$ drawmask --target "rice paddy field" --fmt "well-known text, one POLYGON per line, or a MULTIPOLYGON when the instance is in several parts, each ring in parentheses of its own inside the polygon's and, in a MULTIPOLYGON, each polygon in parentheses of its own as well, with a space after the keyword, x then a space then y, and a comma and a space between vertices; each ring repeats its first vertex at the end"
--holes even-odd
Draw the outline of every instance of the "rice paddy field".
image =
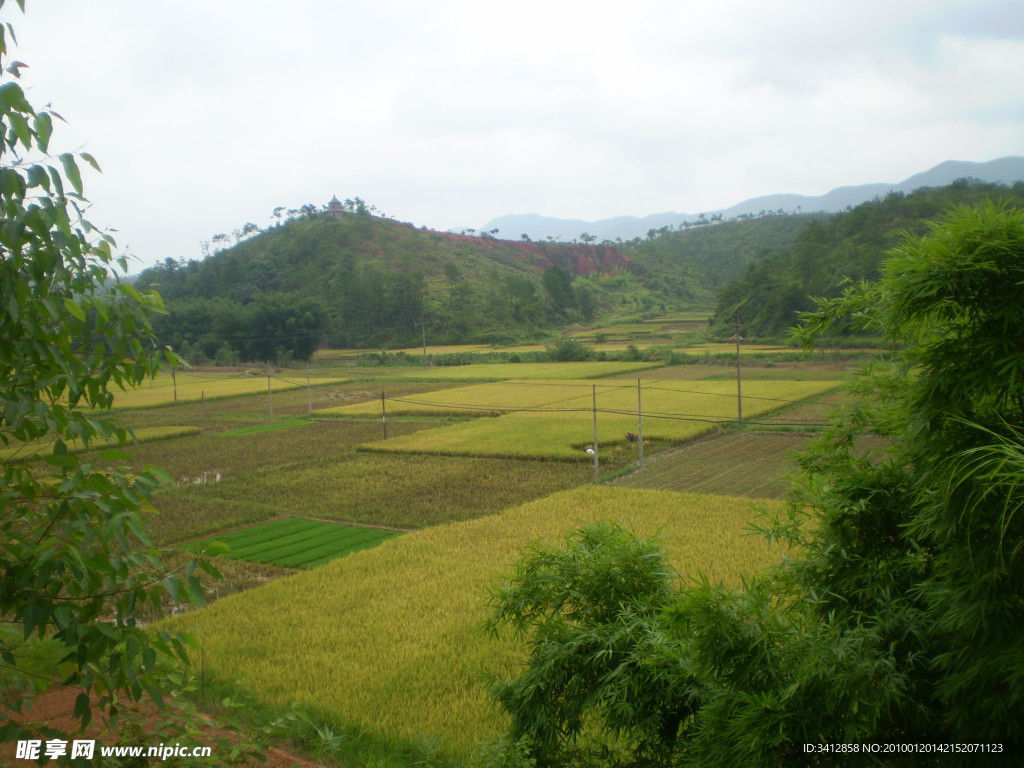
MULTIPOLYGON (((595 397, 598 451, 618 451, 618 457, 633 445, 625 440, 628 432, 640 433, 638 411, 643 414, 642 434, 646 440, 677 444, 714 430, 738 418, 736 383, 724 381, 668 381, 644 382, 638 395, 637 386, 617 382, 596 384, 566 383, 564 387, 542 388, 511 382, 402 399, 400 407, 404 413, 450 413, 459 399, 466 412, 487 415, 504 408, 511 411, 497 418, 479 419, 362 446, 364 450, 391 453, 421 453, 460 456, 479 456, 590 461, 584 450, 594 442, 595 397)), ((749 381, 743 389, 742 417, 750 422, 799 401, 825 395, 837 387, 833 381, 749 381)), ((351 412, 359 413, 366 406, 351 406, 351 412)), ((348 410, 344 408, 331 410, 336 414, 348 410)))
MULTIPOLYGON (((644 536, 659 536, 682 581, 703 572, 713 581, 732 586, 776 561, 780 554, 759 538, 745 535, 748 523, 757 513, 752 500, 659 491, 583 486, 478 519, 427 528, 247 592, 223 598, 207 608, 163 622, 161 627, 195 631, 206 669, 224 680, 244 679, 268 703, 283 706, 296 701, 344 733, 371 730, 385 738, 433 738, 442 752, 457 757, 471 756, 479 740, 499 736, 505 723, 485 693, 487 675, 510 673, 523 651, 510 636, 492 640, 480 627, 487 613, 487 591, 499 585, 518 554, 537 541, 558 543, 581 525, 602 520, 618 522, 644 536)), ((772 510, 778 502, 761 501, 763 507, 772 510)))
MULTIPOLYGON (((270 708, 298 701, 314 717, 348 734, 370 734, 383 742, 433 741, 457 762, 474 751, 478 741, 501 734, 504 723, 485 695, 485 674, 511 670, 523 651, 511 638, 491 639, 481 631, 488 589, 499 584, 517 553, 539 540, 559 542, 580 524, 600 520, 619 521, 643 535, 660 535, 682 579, 702 572, 729 585, 765 567, 781 555, 744 531, 759 505, 776 510, 797 450, 838 399, 834 391, 850 371, 829 361, 769 360, 743 364, 743 424, 737 424, 735 368, 710 359, 674 366, 610 362, 478 364, 447 368, 339 365, 312 371, 308 388, 305 371, 274 371, 269 398, 266 376, 219 376, 223 390, 214 398, 206 379, 192 400, 178 375, 179 401, 160 396, 145 401, 146 387, 115 399, 114 419, 138 434, 129 467, 160 466, 173 480, 154 495, 150 537, 171 564, 182 564, 189 548, 220 540, 230 548, 216 563, 228 578, 205 585, 213 601, 207 608, 170 619, 175 628, 197 628, 204 668, 222 682, 246 681, 270 708), (639 448, 625 436, 637 430, 637 380, 642 396, 645 469, 631 473, 639 448), (584 448, 593 442, 594 393, 597 397, 600 485, 584 448)), ((646 322, 628 333, 656 332, 646 322)))
MULTIPOLYGON (((268 376, 264 374, 236 374, 190 373, 181 371, 174 374, 162 373, 150 382, 131 390, 116 393, 115 406, 120 409, 133 408, 144 408, 186 402, 268 392, 268 376)), ((284 391, 307 387, 306 377, 296 371, 295 378, 286 379, 277 374, 271 374, 269 382, 270 391, 284 391)), ((321 375, 316 378, 316 385, 345 383, 347 379, 334 376, 325 377, 321 375)))
MULTIPOLYGON (((140 428, 133 431, 134 441, 129 436, 129 443, 125 448, 130 449, 135 447, 139 444, 193 435, 199 432, 199 428, 191 426, 178 426, 176 427, 156 427, 140 428)), ((0 461, 19 461, 46 455, 52 453, 55 443, 51 442, 34 444, 0 449, 0 461)), ((109 448, 116 445, 113 441, 101 440, 95 440, 90 443, 89 450, 109 448)), ((75 442, 67 446, 70 452, 81 452, 87 449, 79 443, 75 442)))
POLYGON ((660 367, 661 363, 602 361, 538 363, 491 363, 457 366, 444 366, 424 368, 411 366, 374 369, 359 369, 361 373, 370 373, 383 380, 471 381, 505 381, 511 379, 530 379, 551 380, 574 379, 596 379, 609 376, 626 375, 645 370, 660 367))
POLYGON ((615 484, 623 487, 669 489, 685 492, 719 494, 732 496, 781 498, 790 486, 789 476, 798 471, 796 456, 808 446, 813 437, 804 433, 774 432, 744 432, 723 433, 688 443, 647 463, 644 470, 615 480, 615 484))

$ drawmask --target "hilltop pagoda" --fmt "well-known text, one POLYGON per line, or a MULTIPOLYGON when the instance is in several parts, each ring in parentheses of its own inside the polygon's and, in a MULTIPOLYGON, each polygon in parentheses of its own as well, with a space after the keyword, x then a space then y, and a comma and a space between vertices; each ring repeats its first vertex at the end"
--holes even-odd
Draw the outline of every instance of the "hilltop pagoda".
POLYGON ((343 204, 339 201, 335 194, 326 206, 326 213, 333 216, 340 218, 344 217, 346 213, 343 204))

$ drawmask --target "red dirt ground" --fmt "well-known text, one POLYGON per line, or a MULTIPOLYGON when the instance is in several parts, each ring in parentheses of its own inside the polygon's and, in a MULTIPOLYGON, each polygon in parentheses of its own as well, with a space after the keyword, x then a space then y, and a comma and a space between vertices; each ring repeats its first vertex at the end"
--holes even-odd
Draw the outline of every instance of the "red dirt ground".
MULTIPOLYGON (((70 734, 79 733, 79 723, 73 716, 74 702, 81 689, 73 688, 57 688, 36 698, 28 709, 11 717, 14 721, 29 725, 34 724, 50 726, 70 734)), ((265 763, 253 763, 253 768, 315 768, 315 763, 278 748, 271 747, 267 750, 265 763)), ((10 766, 16 768, 35 766, 35 761, 16 760, 16 745, 12 743, 0 743, 0 766, 10 766)), ((134 742, 121 742, 111 734, 98 735, 99 727, 91 724, 86 730, 84 738, 96 738, 98 746, 134 745, 134 742)), ((153 704, 143 704, 138 708, 144 712, 156 712, 153 704)), ((216 764, 216 746, 211 759, 211 766, 216 764)), ((152 758, 158 763, 158 758, 152 758)))

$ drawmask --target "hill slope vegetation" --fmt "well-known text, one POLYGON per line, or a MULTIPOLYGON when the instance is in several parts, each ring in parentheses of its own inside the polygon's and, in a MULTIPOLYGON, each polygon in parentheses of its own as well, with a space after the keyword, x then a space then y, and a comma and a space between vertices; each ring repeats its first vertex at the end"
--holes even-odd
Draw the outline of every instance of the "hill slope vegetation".
MULTIPOLYGON (((811 221, 801 229, 788 246, 775 246, 747 267, 746 271, 721 288, 711 329, 720 336, 733 335, 738 320, 739 333, 746 337, 780 337, 797 322, 797 314, 815 308, 813 297, 832 298, 840 295, 844 284, 878 279, 885 256, 906 233, 922 235, 953 206, 977 204, 989 199, 1004 199, 1014 206, 1024 205, 1024 182, 1009 187, 963 179, 947 187, 919 189, 909 194, 893 193, 884 198, 860 205, 847 212, 811 221)), ((848 326, 842 326, 836 333, 849 333, 848 326)))
MULTIPOLYGON (((158 288, 170 312, 157 323, 158 335, 187 356, 224 359, 263 360, 288 356, 306 360, 318 346, 354 347, 410 346, 429 336, 430 343, 501 342, 531 337, 544 327, 593 318, 610 294, 644 291, 631 258, 614 246, 518 242, 422 230, 359 210, 341 218, 313 212, 258 234, 208 258, 183 264, 170 260, 141 274, 136 282, 140 288, 158 288)), ((691 297, 687 285, 678 284, 670 302, 691 297)))

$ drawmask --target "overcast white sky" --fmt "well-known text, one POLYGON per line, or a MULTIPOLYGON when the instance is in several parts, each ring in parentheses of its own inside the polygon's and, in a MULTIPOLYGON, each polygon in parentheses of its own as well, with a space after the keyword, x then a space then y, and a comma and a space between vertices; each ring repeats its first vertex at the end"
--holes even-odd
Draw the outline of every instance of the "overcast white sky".
POLYGON ((25 16, 9 1, 2 14, 19 39, 12 56, 30 65, 21 78, 37 108, 49 103, 70 122, 55 129, 52 149, 92 152, 104 170, 84 179, 93 223, 116 229, 119 245, 139 258, 137 270, 167 257, 200 258, 200 241, 250 222, 266 227, 273 209, 358 196, 399 220, 438 229, 481 226, 495 216, 522 212, 589 220, 672 211, 696 214, 776 191, 817 195, 841 185, 898 181, 948 159, 982 161, 1024 153, 1024 9, 1020 0, 639 0, 608 2, 445 0, 175 0, 28 0, 25 16))

